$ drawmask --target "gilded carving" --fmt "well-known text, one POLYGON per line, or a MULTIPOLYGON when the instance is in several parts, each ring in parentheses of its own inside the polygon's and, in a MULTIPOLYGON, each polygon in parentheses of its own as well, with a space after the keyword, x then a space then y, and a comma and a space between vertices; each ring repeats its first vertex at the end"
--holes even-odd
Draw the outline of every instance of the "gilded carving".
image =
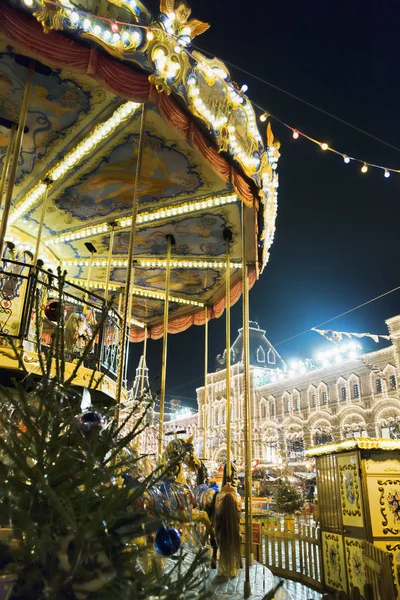
POLYGON ((160 13, 167 18, 161 20, 161 21, 165 28, 178 38, 183 37, 188 37, 192 39, 198 35, 200 35, 209 29, 210 25, 197 19, 190 19, 191 14, 191 10, 184 0, 160 0, 160 13))
POLYGON ((43 0, 43 4, 39 10, 33 13, 33 15, 43 27, 44 33, 48 33, 52 30, 63 30, 63 19, 67 16, 67 12, 57 0, 52 0, 49 2, 43 0))

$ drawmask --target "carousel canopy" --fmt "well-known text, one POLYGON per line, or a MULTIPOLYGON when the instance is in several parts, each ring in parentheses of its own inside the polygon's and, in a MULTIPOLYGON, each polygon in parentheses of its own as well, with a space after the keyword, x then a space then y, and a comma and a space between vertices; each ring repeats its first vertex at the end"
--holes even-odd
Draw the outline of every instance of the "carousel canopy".
POLYGON ((177 332, 205 321, 205 306, 209 307, 208 318, 221 316, 225 306, 225 254, 224 230, 231 229, 231 304, 241 295, 242 211, 246 220, 246 246, 251 286, 266 265, 275 229, 278 147, 269 127, 267 148, 262 141, 251 102, 234 84, 225 65, 217 59, 210 60, 191 49, 192 38, 209 27, 190 16, 190 10, 178 0, 163 0, 156 20, 138 0, 76 1, 6 0, 1 1, 0 42, 0 152, 3 165, 10 138, 10 123, 18 121, 31 58, 36 61, 20 158, 16 176, 6 238, 22 249, 34 249, 43 203, 47 203, 39 254, 45 265, 65 269, 70 283, 88 285, 90 258, 87 241, 95 246, 89 284, 91 290, 103 295, 113 233, 109 291, 117 296, 124 291, 143 103, 147 104, 134 255, 134 282, 132 302, 132 341, 143 339, 145 325, 152 338, 162 337, 167 235, 174 235, 169 303, 169 331, 177 332))

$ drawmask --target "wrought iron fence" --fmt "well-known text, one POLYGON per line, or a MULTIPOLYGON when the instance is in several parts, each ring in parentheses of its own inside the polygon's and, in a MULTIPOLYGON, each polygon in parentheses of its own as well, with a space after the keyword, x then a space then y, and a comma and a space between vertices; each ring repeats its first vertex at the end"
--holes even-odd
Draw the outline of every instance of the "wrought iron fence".
MULTIPOLYGON (((108 308, 105 299, 89 290, 66 280, 59 299, 59 277, 50 270, 43 269, 24 262, 3 258, 0 270, 0 344, 5 345, 9 338, 19 340, 26 350, 46 352, 51 344, 52 336, 55 330, 59 311, 63 311, 65 327, 64 332, 66 360, 72 362, 81 356, 90 338, 98 331, 95 337, 92 350, 84 360, 84 366, 92 369, 101 371, 115 379, 117 375, 121 343, 123 337, 129 348, 129 340, 128 331, 122 336, 121 316, 113 309, 108 308)), ((126 369, 124 383, 126 386, 126 369)))

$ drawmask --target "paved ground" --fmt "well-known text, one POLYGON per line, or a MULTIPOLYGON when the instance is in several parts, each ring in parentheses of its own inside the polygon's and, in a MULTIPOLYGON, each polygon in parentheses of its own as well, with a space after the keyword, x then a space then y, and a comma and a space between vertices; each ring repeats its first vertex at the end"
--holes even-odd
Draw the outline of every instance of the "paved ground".
MULTIPOLYGON (((238 577, 228 582, 220 582, 215 576, 217 571, 211 571, 210 577, 215 600, 243 600, 243 594, 245 575, 244 569, 242 569, 238 577)), ((271 571, 260 564, 256 563, 250 569, 251 600, 262 600, 265 596, 279 580, 272 575, 271 571)), ((275 600, 318 600, 322 598, 322 595, 300 584, 286 580, 283 587, 279 589, 275 596, 275 600)))

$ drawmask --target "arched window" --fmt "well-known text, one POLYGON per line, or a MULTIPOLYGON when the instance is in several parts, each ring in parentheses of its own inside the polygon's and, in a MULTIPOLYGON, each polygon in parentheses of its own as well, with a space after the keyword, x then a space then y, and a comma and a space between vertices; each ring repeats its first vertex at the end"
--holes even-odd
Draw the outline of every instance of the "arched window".
POLYGON ((291 399, 290 394, 287 398, 287 412, 290 413, 291 413, 292 407, 291 403, 291 399))
POLYGON ((267 358, 269 364, 276 364, 276 358, 275 353, 271 347, 268 351, 267 358))
POLYGON ((345 386, 342 386, 341 389, 341 400, 344 401, 347 399, 347 390, 345 386))
POLYGON ((317 396, 314 392, 311 397, 311 407, 314 408, 317 406, 317 396))
POLYGON ((381 378, 377 378, 375 384, 376 393, 379 394, 383 393, 382 392, 382 380, 381 378))
POLYGON ((315 435, 315 444, 318 445, 322 445, 330 442, 333 441, 331 433, 329 433, 325 431, 317 431, 315 435))
POLYGON ((322 405, 326 406, 328 403, 328 396, 327 391, 323 391, 322 394, 322 405))
POLYGON ((262 419, 266 419, 267 417, 267 406, 265 402, 263 402, 261 409, 261 415, 262 419))
POLYGON ((301 402, 300 393, 296 391, 294 392, 293 393, 293 407, 295 411, 300 411, 301 406, 301 402))
POLYGON ((218 408, 215 412, 215 425, 218 426, 219 424, 219 412, 218 408))
POLYGON ((391 375, 389 378, 390 388, 391 389, 393 390, 397 388, 396 377, 395 375, 391 375))
POLYGON ((287 439, 287 462, 296 462, 304 460, 304 440, 300 438, 301 439, 287 439))
POLYGON ((257 350, 257 362, 264 363, 265 363, 265 352, 262 346, 259 346, 257 350))
POLYGON ((276 411, 275 400, 271 400, 270 403, 270 409, 271 417, 275 417, 276 415, 276 411))
POLYGON ((358 399, 360 396, 360 392, 359 385, 358 383, 354 383, 353 386, 353 399, 358 399))

